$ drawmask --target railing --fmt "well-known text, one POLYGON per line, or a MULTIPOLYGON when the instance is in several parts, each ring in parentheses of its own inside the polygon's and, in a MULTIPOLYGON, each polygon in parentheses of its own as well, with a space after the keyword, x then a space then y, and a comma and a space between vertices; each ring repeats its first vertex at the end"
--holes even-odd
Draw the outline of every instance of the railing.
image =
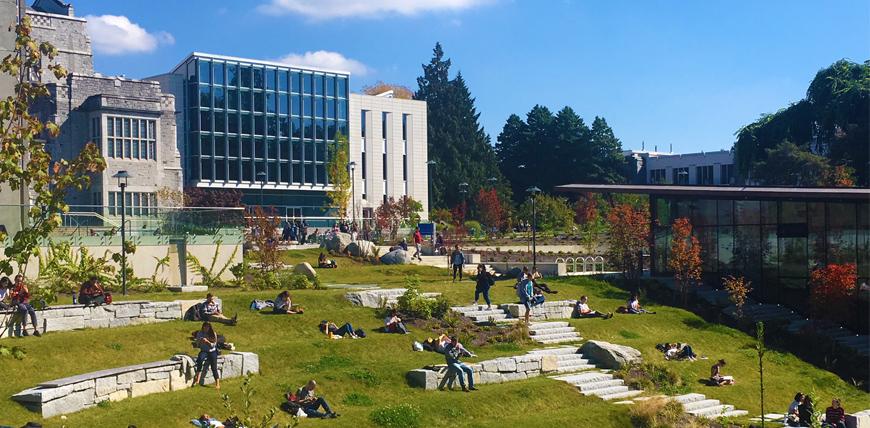
POLYGON ((599 255, 600 256, 571 256, 564 258, 560 257, 555 260, 556 263, 565 263, 567 273, 570 274, 603 273, 605 270, 605 261, 604 257, 599 255))

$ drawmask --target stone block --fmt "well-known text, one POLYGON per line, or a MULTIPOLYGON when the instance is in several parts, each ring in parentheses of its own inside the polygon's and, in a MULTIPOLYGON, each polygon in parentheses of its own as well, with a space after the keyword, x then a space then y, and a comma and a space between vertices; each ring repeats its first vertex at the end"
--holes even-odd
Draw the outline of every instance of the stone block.
POLYGON ((504 358, 498 360, 498 372, 516 372, 517 368, 516 361, 510 358, 504 358))
POLYGON ((125 327, 131 325, 131 318, 112 318, 114 319, 110 319, 110 328, 123 327, 125 327))
POLYGON ((76 412, 95 405, 95 401, 96 397, 93 389, 88 389, 82 391, 74 392, 57 399, 42 404, 41 410, 43 418, 48 418, 60 415, 76 412))
POLYGON ((555 355, 543 355, 541 358, 541 371, 544 373, 553 372, 558 369, 558 357, 555 355))
POLYGON ((107 319, 114 316, 114 313, 106 310, 106 306, 99 306, 90 308, 90 319, 107 319))
POLYGON ((186 286, 173 286, 167 287, 168 290, 173 292, 190 293, 206 293, 208 290, 208 286, 196 285, 190 285, 186 286))
POLYGON ((501 376, 503 377, 504 381, 508 381, 523 380, 528 378, 525 372, 509 372, 507 373, 502 373, 501 376))
POLYGON ((487 384, 502 383, 503 379, 501 375, 497 373, 489 372, 481 372, 479 378, 479 383, 483 384, 487 384))
POLYGON ((134 398, 151 394, 153 393, 166 392, 170 390, 170 381, 168 377, 164 379, 152 380, 143 382, 133 383, 131 387, 131 398, 134 398))
POLYGON ((171 375, 167 372, 153 372, 151 373, 146 373, 147 379, 149 381, 154 380, 169 379, 171 375))
POLYGON ((423 369, 416 369, 408 372, 406 376, 409 385, 413 387, 422 388, 429 390, 437 389, 440 380, 439 377, 435 371, 423 369))
POLYGON ((300 274, 306 276, 308 279, 313 280, 317 277, 317 273, 313 267, 308 262, 302 262, 304 263, 297 264, 294 268, 293 272, 296 274, 300 274))
POLYGON ((120 389, 108 395, 108 400, 111 401, 120 401, 125 399, 130 398, 130 391, 127 389, 120 389))
POLYGON ((488 360, 480 363, 481 367, 481 370, 489 372, 498 372, 498 360, 488 360))
POLYGON ((181 319, 183 313, 179 310, 163 310, 165 311, 160 311, 155 314, 156 319, 161 320, 166 320, 181 319))
POLYGON ((190 387, 190 380, 179 370, 175 371, 169 372, 170 388, 173 391, 181 390, 190 387))
POLYGON ((118 318, 124 318, 135 317, 139 316, 140 312, 140 305, 136 304, 124 304, 126 305, 121 305, 116 308, 115 315, 118 318))
POLYGON ((114 392, 118 389, 117 377, 112 376, 110 377, 99 378, 95 380, 95 394, 98 396, 106 396, 114 392))
POLYGON ((534 371, 540 371, 541 367, 539 361, 532 361, 530 362, 523 362, 517 363, 517 371, 525 372, 534 371))
POLYGON ((249 352, 232 352, 232 354, 239 354, 242 358, 242 374, 255 374, 259 373, 259 358, 257 354, 249 352))
POLYGON ((84 321, 84 328, 108 328, 110 325, 110 321, 107 317, 102 319, 88 319, 84 321))
POLYGON ((45 319, 45 331, 49 332, 58 331, 65 331, 77 329, 81 329, 85 327, 83 316, 72 316, 68 317, 49 319, 45 319))
POLYGON ((642 356, 639 350, 626 346, 613 344, 607 342, 590 340, 583 344, 580 349, 580 352, 590 359, 594 360, 598 367, 617 370, 627 365, 642 362, 642 356))
POLYGON ((137 370, 117 375, 117 384, 132 384, 146 381, 147 376, 144 370, 137 370))

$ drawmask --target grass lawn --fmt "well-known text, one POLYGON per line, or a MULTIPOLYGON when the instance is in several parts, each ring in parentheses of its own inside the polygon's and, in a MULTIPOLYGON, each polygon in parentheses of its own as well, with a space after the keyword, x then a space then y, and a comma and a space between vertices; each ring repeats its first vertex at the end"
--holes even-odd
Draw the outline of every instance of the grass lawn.
MULTIPOLYGON (((321 393, 342 416, 334 421, 303 420, 302 426, 373 426, 369 414, 378 407, 408 402, 421 411, 421 426, 573 426, 630 427, 627 407, 608 404, 596 398, 584 397, 569 384, 542 378, 496 385, 482 385, 478 393, 428 392, 405 385, 406 371, 444 360, 439 354, 411 352, 411 341, 429 335, 419 332, 406 336, 374 333, 381 323, 372 309, 353 307, 343 299, 344 290, 307 290, 293 292, 294 302, 306 307, 304 316, 259 315, 246 309, 253 298, 273 298, 277 291, 253 292, 218 289, 227 313, 239 313, 240 326, 217 328, 240 350, 259 353, 262 373, 252 378, 256 393, 254 408, 261 412, 280 404, 285 390, 298 387, 311 378, 319 380, 321 393), (324 319, 340 322, 347 321, 372 333, 366 339, 329 341, 317 331, 317 323, 324 319)), ((19 426, 38 417, 7 397, 40 382, 97 370, 164 359, 177 352, 193 353, 186 338, 199 324, 175 321, 166 323, 123 328, 51 333, 41 338, 5 339, 0 343, 25 347, 28 356, 22 360, 0 358, 0 424, 19 426)), ((755 354, 744 348, 752 339, 739 331, 706 323, 689 312, 665 306, 648 305, 659 314, 571 321, 586 339, 599 339, 637 347, 649 361, 664 361, 653 344, 668 341, 690 342, 698 353, 712 358, 708 361, 667 363, 687 379, 691 389, 758 414, 758 387, 755 354), (714 389, 701 385, 714 358, 725 358, 729 363, 726 371, 737 378, 737 386, 714 389)), ((141 427, 180 427, 203 412, 222 418, 225 414, 219 392, 210 387, 153 395, 109 404, 67 416, 68 427, 124 427, 131 423, 141 427)), ((770 352, 765 367, 768 412, 783 412, 795 391, 815 391, 821 406, 833 396, 841 397, 847 410, 870 407, 870 395, 828 373, 786 354, 770 352)), ((357 283, 401 286, 407 274, 419 274, 425 291, 441 291, 455 304, 467 304, 473 296, 473 282, 451 283, 444 269, 412 266, 391 267, 362 265, 341 257, 338 270, 320 270, 322 283, 357 283)), ((590 296, 592 308, 611 310, 625 301, 626 293, 606 283, 583 278, 550 281, 560 292, 556 298, 576 298, 583 293, 590 296)), ((475 350, 482 359, 525 352, 515 347, 486 347, 475 350)), ((493 290, 494 302, 513 302, 513 290, 507 282, 499 282, 493 290)), ((229 393, 235 403, 241 403, 240 379, 225 380, 221 392, 229 393)), ((317 250, 286 253, 286 262, 316 261, 317 250)), ((171 293, 133 294, 130 299, 172 300, 180 296, 171 293)), ((46 420, 46 426, 61 426, 60 418, 46 420)), ((279 413, 275 421, 290 422, 289 416, 279 413)))

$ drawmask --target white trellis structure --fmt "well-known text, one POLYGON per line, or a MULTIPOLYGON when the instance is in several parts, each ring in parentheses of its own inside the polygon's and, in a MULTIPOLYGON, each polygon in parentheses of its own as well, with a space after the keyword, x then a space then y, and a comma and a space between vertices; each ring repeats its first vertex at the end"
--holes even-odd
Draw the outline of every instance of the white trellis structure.
POLYGON ((570 256, 564 258, 560 257, 555 260, 556 263, 565 263, 566 267, 566 271, 568 275, 579 275, 600 273, 604 273, 605 264, 605 260, 603 256, 597 255, 599 256, 570 256))

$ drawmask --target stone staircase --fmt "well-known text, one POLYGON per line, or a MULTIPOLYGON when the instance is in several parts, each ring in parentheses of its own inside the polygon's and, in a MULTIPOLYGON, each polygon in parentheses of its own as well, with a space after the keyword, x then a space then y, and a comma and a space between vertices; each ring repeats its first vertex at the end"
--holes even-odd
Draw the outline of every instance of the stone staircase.
POLYGON ((574 342, 582 340, 582 338, 568 322, 560 321, 554 322, 534 322, 529 324, 529 334, 531 339, 542 344, 552 344, 574 342))
POLYGON ((607 401, 632 397, 642 394, 643 390, 632 390, 629 386, 625 385, 623 380, 617 378, 612 374, 602 370, 592 370, 579 373, 552 377, 551 378, 572 384, 577 387, 578 391, 584 395, 588 396, 592 395, 607 401))
POLYGON ((547 348, 530 351, 529 354, 536 355, 554 355, 557 359, 557 373, 568 373, 582 371, 596 368, 593 364, 580 353, 578 347, 569 347, 547 348))
POLYGON ((709 399, 703 394, 693 393, 676 396, 671 398, 683 405, 685 412, 694 416, 712 419, 720 417, 737 417, 749 414, 744 410, 736 410, 733 405, 723 404, 719 400, 709 399))
POLYGON ((494 305, 491 309, 487 309, 486 305, 469 305, 471 306, 451 307, 451 310, 471 319, 474 323, 479 324, 516 322, 518 320, 516 319, 509 318, 509 314, 503 309, 494 305))

